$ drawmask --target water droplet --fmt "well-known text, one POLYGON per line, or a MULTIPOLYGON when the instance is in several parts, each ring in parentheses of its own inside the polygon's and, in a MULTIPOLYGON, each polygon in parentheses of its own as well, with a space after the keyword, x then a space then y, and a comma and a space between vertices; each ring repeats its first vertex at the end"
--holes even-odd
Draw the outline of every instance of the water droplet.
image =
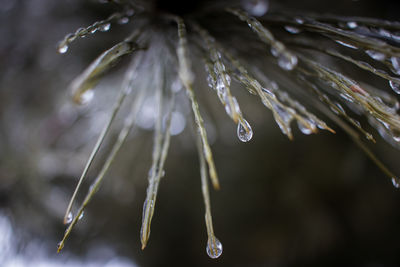
POLYGON ((358 22, 350 21, 348 23, 347 21, 347 26, 348 28, 353 29, 357 28, 358 24, 356 23, 358 22))
POLYGON ((62 54, 66 53, 67 52, 69 47, 67 46, 69 45, 63 44, 58 47, 58 52, 62 54))
POLYGON ((377 51, 371 50, 366 50, 365 53, 369 55, 369 56, 375 60, 380 61, 384 60, 386 58, 385 54, 382 53, 377 51))
POLYGON ((90 32, 92 34, 94 34, 98 29, 97 28, 93 28, 90 32))
POLYGON ((84 211, 83 210, 78 219, 79 220, 81 220, 82 219, 84 215, 84 211))
POLYGON ((267 0, 242 0, 242 5, 245 10, 250 14, 257 17, 263 16, 268 10, 269 6, 269 1, 267 0))
POLYGON ((214 259, 220 257, 222 253, 223 249, 221 242, 215 237, 213 238, 209 238, 207 243, 206 250, 207 253, 209 257, 214 259))
POLYGON ((83 93, 80 97, 80 103, 82 104, 86 104, 91 103, 89 102, 93 99, 94 95, 94 91, 92 90, 87 90, 87 91, 83 93))
POLYGON ((392 183, 395 188, 400 188, 400 180, 398 178, 394 177, 392 177, 392 183))
POLYGON ((216 85, 216 84, 212 76, 210 75, 208 75, 207 78, 207 82, 209 87, 213 89, 215 89, 216 85))
POLYGON ((341 45, 346 47, 354 49, 358 49, 357 47, 353 45, 339 40, 336 40, 334 41, 341 45))
POLYGON ((309 135, 315 131, 315 125, 314 125, 311 123, 306 123, 309 125, 306 125, 303 123, 299 121, 297 121, 298 127, 301 132, 306 135, 309 135))
POLYGON ((278 64, 282 69, 287 70, 292 70, 297 64, 298 60, 296 56, 295 55, 287 54, 283 54, 278 57, 278 64))
POLYGON ((300 33, 301 31, 299 28, 291 26, 285 26, 285 28, 284 26, 285 30, 289 32, 289 33, 296 34, 300 33))
POLYGON ((400 94, 400 87, 399 83, 393 82, 395 81, 390 80, 389 83, 390 86, 395 93, 400 94))
POLYGON ((241 142, 246 142, 250 141, 253 135, 253 132, 249 123, 245 120, 242 121, 246 124, 244 125, 242 125, 242 122, 239 122, 237 128, 237 135, 241 142), (246 132, 246 128, 247 126, 247 130, 246 132))
POLYGON ((304 22, 304 19, 300 18, 301 17, 296 17, 295 19, 296 23, 301 24, 305 23, 304 22))
POLYGON ((120 24, 127 24, 129 22, 129 18, 127 17, 123 17, 119 19, 118 22, 120 24))
POLYGON ((69 212, 66 218, 65 224, 70 224, 71 223, 73 219, 73 215, 72 212, 69 212))
POLYGON ((393 69, 392 70, 395 74, 400 75, 400 57, 391 57, 391 61, 393 69))
POLYGON ((57 250, 58 252, 61 251, 64 246, 64 244, 61 240, 57 245, 57 250))
POLYGON ((99 30, 105 32, 110 30, 111 26, 111 24, 110 23, 106 23, 106 24, 101 25, 99 29, 101 29, 99 30))

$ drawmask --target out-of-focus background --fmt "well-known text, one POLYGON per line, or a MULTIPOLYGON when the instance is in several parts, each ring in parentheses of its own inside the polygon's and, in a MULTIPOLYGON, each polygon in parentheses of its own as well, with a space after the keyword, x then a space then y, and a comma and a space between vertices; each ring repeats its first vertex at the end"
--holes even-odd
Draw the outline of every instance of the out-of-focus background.
MULTIPOLYGON (((211 196, 215 233, 223 244, 224 252, 218 260, 209 259, 205 251, 207 237, 204 222, 204 210, 201 192, 197 152, 188 130, 173 138, 166 166, 166 174, 161 183, 148 247, 142 252, 139 236, 143 202, 145 197, 152 145, 152 131, 141 130, 133 134, 115 161, 102 186, 60 253, 56 255, 56 247, 65 229, 62 218, 70 196, 104 122, 121 79, 118 73, 126 64, 125 60, 99 86, 98 93, 90 104, 80 107, 73 105, 66 89, 70 81, 99 54, 129 33, 129 25, 112 25, 112 31, 91 35, 74 43, 66 54, 57 54, 57 44, 66 34, 112 14, 109 6, 92 1, 64 0, 0 0, 0 266, 327 266, 400 266, 400 193, 391 182, 337 126, 337 135, 324 132, 306 137, 296 130, 294 141, 290 141, 279 131, 269 112, 242 91, 234 92, 248 105, 243 107, 254 130, 254 138, 246 145, 237 139, 235 127, 228 118, 209 123, 210 138, 222 188, 219 192, 212 191, 211 196)), ((399 6, 388 1, 310 1, 279 1, 280 6, 348 15, 362 15, 398 20, 399 6)), ((400 175, 399 153, 380 138, 372 149, 396 174, 400 175)), ((202 105, 206 119, 223 110, 215 100, 202 105)), ((92 181, 111 146, 107 141, 89 177, 92 181)), ((207 94, 213 95, 207 87, 199 87, 207 94)), ((83 192, 89 187, 86 182, 83 192)))

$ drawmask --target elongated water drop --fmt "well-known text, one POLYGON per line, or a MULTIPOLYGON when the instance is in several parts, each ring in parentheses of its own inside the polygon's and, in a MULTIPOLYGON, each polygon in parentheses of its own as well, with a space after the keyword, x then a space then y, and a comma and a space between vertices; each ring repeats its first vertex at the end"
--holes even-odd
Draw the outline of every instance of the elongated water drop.
POLYGON ((400 84, 397 83, 391 80, 390 79, 389 84, 390 86, 395 93, 400 94, 400 84))
POLYGON ((312 126, 305 125, 305 124, 299 121, 297 121, 298 127, 301 132, 306 135, 309 135, 314 132, 313 131, 312 126))
POLYGON ((79 217, 78 220, 81 220, 83 218, 84 214, 84 212, 82 212, 79 217))
POLYGON ((400 57, 391 57, 392 69, 392 70, 395 74, 400 75, 400 57))
POLYGON ((392 177, 392 183, 395 188, 400 188, 400 180, 398 178, 394 177, 392 177))
POLYGON ((286 26, 284 27, 286 31, 293 34, 297 34, 301 32, 301 30, 299 28, 291 26, 286 26))
POLYGON ((207 243, 206 250, 207 253, 209 257, 214 259, 220 257, 222 253, 223 249, 221 242, 215 237, 213 238, 209 238, 207 243))
POLYGON ((242 122, 239 122, 237 128, 237 135, 240 141, 245 142, 246 142, 250 141, 253 135, 253 132, 251 128, 249 123, 245 120, 242 121, 246 124, 244 125, 242 125, 242 122), (246 129, 247 127, 247 131, 246 129))

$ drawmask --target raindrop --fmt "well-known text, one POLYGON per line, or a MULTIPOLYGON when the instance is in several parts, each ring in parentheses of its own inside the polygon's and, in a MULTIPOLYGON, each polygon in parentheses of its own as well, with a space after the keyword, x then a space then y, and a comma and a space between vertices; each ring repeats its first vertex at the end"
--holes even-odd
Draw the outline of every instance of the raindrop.
POLYGON ((242 4, 244 9, 249 13, 254 16, 258 17, 262 16, 266 13, 267 13, 269 6, 269 1, 267 0, 242 0, 242 4))
POLYGON ((249 124, 245 119, 243 119, 243 123, 245 123, 245 125, 242 125, 242 122, 239 122, 238 124, 237 131, 237 135, 240 141, 245 142, 246 142, 250 141, 253 135, 253 132, 250 125, 249 124), (247 130, 246 132, 246 128, 247 126, 247 130))
POLYGON ((400 188, 400 182, 398 178, 394 177, 392 177, 392 183, 395 188, 400 188))
POLYGON ((336 40, 334 41, 341 45, 346 47, 354 49, 358 49, 357 47, 353 45, 339 40, 336 40))
POLYGON ((69 47, 67 46, 69 45, 63 44, 58 47, 58 52, 62 54, 66 53, 67 52, 69 47))
POLYGON ((287 70, 292 70, 297 64, 298 60, 296 56, 287 54, 283 54, 278 57, 278 64, 282 69, 287 70))
POLYGON ((377 51, 371 50, 366 50, 365 53, 369 55, 369 56, 375 60, 380 61, 384 60, 386 56, 382 53, 377 51))
POLYGON ((72 212, 69 212, 66 218, 65 224, 67 224, 71 223, 73 219, 73 215, 72 212))
POLYGON ((348 23, 347 21, 347 26, 348 28, 353 29, 357 28, 358 24, 356 23, 358 22, 350 21, 348 23))
POLYGON ((209 257, 214 259, 220 257, 222 253, 223 250, 221 242, 215 237, 213 238, 209 238, 207 244, 206 251, 209 257))
POLYGON ((284 26, 285 30, 289 32, 289 33, 296 34, 300 33, 301 31, 299 28, 291 26, 285 26, 285 28, 284 26))
POLYGON ((110 23, 106 23, 106 24, 100 26, 99 30, 100 28, 100 32, 101 31, 105 32, 110 30, 111 26, 111 24, 110 23))
POLYGON ((400 94, 400 87, 399 83, 393 82, 395 81, 390 80, 389 83, 390 86, 395 93, 400 94))

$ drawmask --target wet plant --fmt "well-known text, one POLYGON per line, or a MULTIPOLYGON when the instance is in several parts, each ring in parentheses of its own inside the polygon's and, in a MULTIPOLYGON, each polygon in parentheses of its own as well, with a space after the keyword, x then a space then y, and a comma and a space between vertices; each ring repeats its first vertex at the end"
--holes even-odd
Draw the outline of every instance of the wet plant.
POLYGON ((247 142, 251 140, 254 133, 239 99, 235 97, 234 86, 242 88, 253 96, 254 101, 261 102, 271 113, 282 133, 290 139, 294 138, 292 127, 296 125, 302 133, 307 135, 323 130, 335 133, 324 117, 344 130, 392 181, 395 187, 399 187, 400 181, 371 151, 366 143, 375 143, 377 133, 359 122, 358 118, 368 122, 385 140, 396 148, 400 148, 400 117, 398 113, 400 107, 396 94, 400 94, 400 23, 370 18, 319 15, 300 11, 292 12, 281 7, 270 10, 268 0, 220 1, 195 1, 189 4, 183 1, 160 1, 116 0, 102 2, 116 7, 120 10, 107 18, 67 35, 58 45, 58 52, 66 53, 76 40, 96 32, 110 31, 115 23, 123 24, 133 31, 127 37, 99 55, 70 85, 73 100, 78 104, 84 104, 95 98, 94 93, 96 84, 119 59, 129 55, 132 59, 113 106, 83 171, 68 206, 64 220, 68 227, 58 247, 59 252, 72 230, 82 216, 86 207, 98 190, 110 166, 132 130, 142 126, 140 116, 150 99, 154 103, 150 111, 153 121, 149 128, 154 129, 154 140, 151 166, 149 166, 147 195, 144 204, 140 236, 143 250, 149 241, 152 218, 155 210, 158 190, 162 178, 167 174, 164 169, 172 135, 179 134, 184 128, 177 118, 180 111, 190 105, 193 138, 198 150, 200 165, 200 173, 205 209, 205 221, 208 238, 206 252, 212 258, 218 258, 222 253, 222 245, 215 235, 212 220, 208 178, 214 189, 219 189, 220 185, 198 97, 202 78, 206 81, 225 111, 226 115, 237 127, 237 135, 240 141, 247 142), (125 102, 130 106, 116 140, 81 205, 73 212, 77 194, 91 166, 102 146, 125 102), (343 72, 344 64, 367 74, 366 79, 356 73, 343 72), (371 80, 386 81, 386 85, 378 89, 371 80), (173 131, 180 124, 181 131, 173 131))

